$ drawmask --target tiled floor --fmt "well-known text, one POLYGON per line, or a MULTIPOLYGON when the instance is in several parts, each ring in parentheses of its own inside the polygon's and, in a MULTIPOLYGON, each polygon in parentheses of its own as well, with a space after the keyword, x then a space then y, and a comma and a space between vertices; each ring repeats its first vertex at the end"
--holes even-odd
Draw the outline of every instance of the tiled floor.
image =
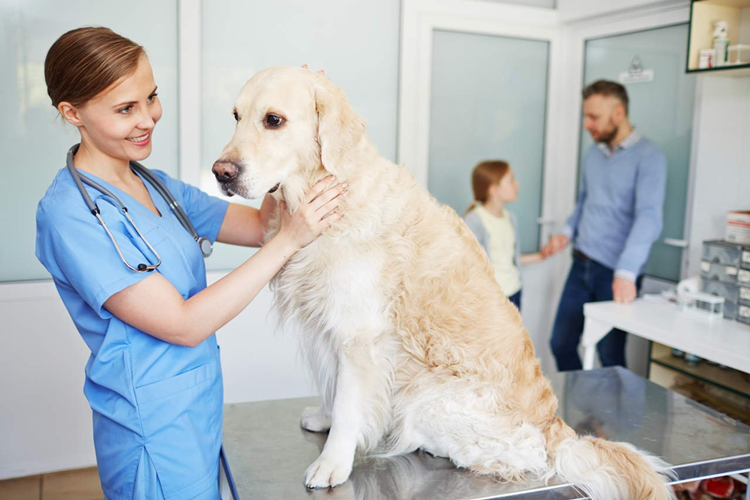
POLYGON ((104 496, 101 490, 97 469, 93 468, 81 469, 47 474, 22 478, 0 481, 0 500, 103 500, 104 496))

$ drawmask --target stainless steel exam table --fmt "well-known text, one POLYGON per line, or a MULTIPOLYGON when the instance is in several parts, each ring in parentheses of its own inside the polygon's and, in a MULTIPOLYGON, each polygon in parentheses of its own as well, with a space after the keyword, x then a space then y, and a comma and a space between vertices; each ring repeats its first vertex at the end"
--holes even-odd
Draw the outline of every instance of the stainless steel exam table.
MULTIPOLYGON (((308 490, 303 483, 304 470, 318 457, 327 435, 308 432, 300 428, 299 420, 303 407, 317 405, 318 398, 293 399, 225 405, 224 426, 224 449, 232 480, 232 487, 240 499, 333 499, 433 500, 454 499, 470 500, 509 499, 564 499, 580 497, 571 486, 553 479, 550 483, 503 484, 455 467, 447 460, 419 452, 389 459, 358 458, 349 481, 334 489, 308 490)), ((551 374, 550 379, 559 401, 558 414, 580 434, 593 434, 617 441, 625 441, 659 456, 675 466, 679 482, 750 470, 750 428, 673 392, 648 381, 623 368, 605 368, 596 370, 551 374)))

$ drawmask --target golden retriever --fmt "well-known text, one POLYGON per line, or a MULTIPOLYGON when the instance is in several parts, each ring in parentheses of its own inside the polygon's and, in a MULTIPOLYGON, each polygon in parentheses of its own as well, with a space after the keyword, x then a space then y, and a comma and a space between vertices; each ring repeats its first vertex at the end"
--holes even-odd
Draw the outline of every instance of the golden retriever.
MULTIPOLYGON (((314 488, 332 487, 348 480, 356 450, 394 456, 420 449, 452 460, 456 465, 503 480, 547 479, 556 474, 595 499, 672 499, 669 465, 628 445, 578 435, 556 415, 557 399, 543 374, 518 311, 501 292, 486 256, 470 230, 451 208, 438 204, 407 170, 381 157, 366 136, 364 123, 348 102, 343 92, 323 75, 298 67, 277 67, 260 71, 247 82, 235 103, 236 131, 213 168, 225 193, 256 199, 271 191, 294 212, 312 185, 330 173, 350 185, 343 218, 321 236, 292 257, 271 283, 281 318, 295 320, 302 330, 302 348, 322 393, 322 407, 305 409, 300 424, 311 432, 330 432, 320 457, 306 470, 305 485, 314 488)), ((269 238, 278 230, 278 216, 269 229, 269 238)))

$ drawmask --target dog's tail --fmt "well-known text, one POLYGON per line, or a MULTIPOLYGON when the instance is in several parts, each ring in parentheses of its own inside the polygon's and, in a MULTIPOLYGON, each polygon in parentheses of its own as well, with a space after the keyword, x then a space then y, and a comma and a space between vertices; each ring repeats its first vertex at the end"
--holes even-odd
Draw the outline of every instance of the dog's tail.
POLYGON ((548 456, 555 471, 561 479, 574 485, 593 500, 675 500, 676 496, 667 481, 676 479, 674 473, 669 465, 659 458, 648 454, 627 443, 608 441, 600 438, 588 437, 577 437, 576 432, 556 416, 546 430, 548 456))

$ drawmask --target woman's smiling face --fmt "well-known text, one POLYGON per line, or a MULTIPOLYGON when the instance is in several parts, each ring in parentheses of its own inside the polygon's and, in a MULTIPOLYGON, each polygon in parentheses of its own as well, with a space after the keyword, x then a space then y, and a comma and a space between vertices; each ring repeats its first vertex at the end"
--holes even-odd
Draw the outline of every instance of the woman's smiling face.
POLYGON ((156 123, 162 117, 162 108, 156 93, 157 87, 154 81, 152 69, 147 58, 142 56, 134 73, 120 80, 93 98, 77 109, 77 115, 79 122, 75 124, 81 132, 83 142, 90 148, 95 149, 109 157, 121 160, 143 160, 149 156, 152 149, 151 138, 156 123))

